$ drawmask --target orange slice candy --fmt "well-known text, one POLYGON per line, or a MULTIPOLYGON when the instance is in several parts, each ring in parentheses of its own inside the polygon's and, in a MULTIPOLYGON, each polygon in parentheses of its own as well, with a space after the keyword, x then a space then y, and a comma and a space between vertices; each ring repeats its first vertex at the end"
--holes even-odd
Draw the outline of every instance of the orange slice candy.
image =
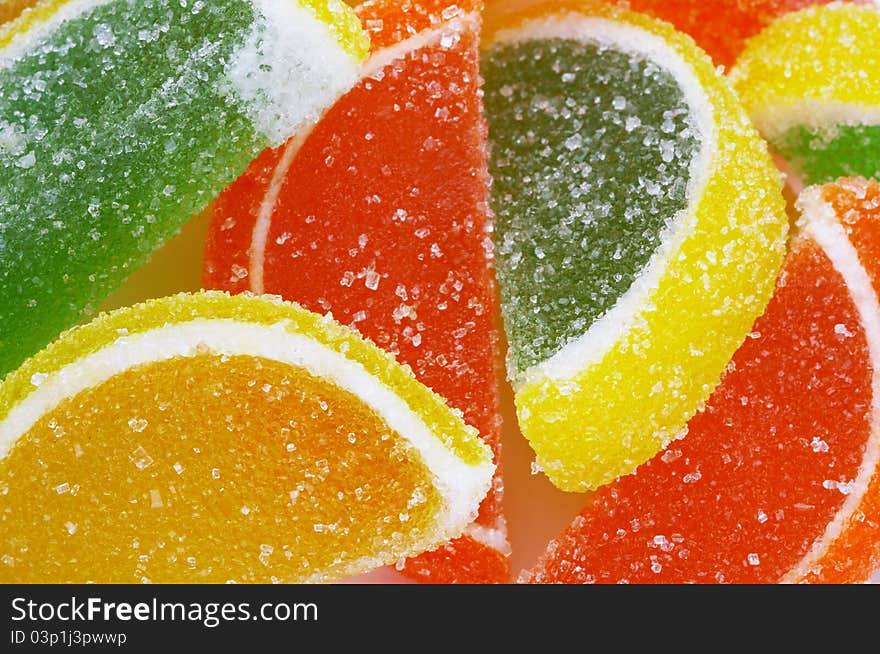
POLYGON ((490 486, 493 470, 490 450, 445 403, 384 352, 330 320, 279 300, 215 293, 176 296, 108 314, 69 333, 6 378, 0 386, 0 583, 265 582, 331 581, 381 566, 434 547, 464 531, 490 486))
MULTIPOLYGON (((267 151, 217 201, 208 241, 204 282, 207 288, 277 294, 352 326, 411 367, 419 379, 447 399, 500 455, 500 433, 496 371, 496 308, 487 202, 487 167, 479 88, 478 46, 481 2, 436 0, 402 4, 386 0, 364 3, 357 10, 374 48, 358 84, 331 109, 318 125, 277 150, 267 151)), ((508 547, 501 505, 502 483, 499 472, 475 522, 461 539, 405 564, 403 571, 417 580, 433 582, 503 582, 509 578, 508 547)))
POLYGON ((729 582, 734 583, 815 582, 863 582, 880 563, 880 429, 880 304, 880 183, 854 179, 806 190, 799 199, 800 227, 771 304, 733 360, 724 379, 703 412, 690 421, 687 435, 630 475, 602 489, 558 541, 551 544, 538 566, 523 576, 525 580, 540 583, 632 582, 639 583, 729 582))

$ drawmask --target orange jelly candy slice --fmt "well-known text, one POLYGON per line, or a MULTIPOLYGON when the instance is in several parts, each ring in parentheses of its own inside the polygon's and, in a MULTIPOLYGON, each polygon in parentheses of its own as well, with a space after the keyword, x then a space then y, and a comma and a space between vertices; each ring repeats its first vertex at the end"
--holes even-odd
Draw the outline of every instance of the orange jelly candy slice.
POLYGON ((730 582, 735 583, 809 582, 862 582, 880 563, 880 477, 877 466, 880 455, 880 310, 880 183, 846 179, 835 185, 808 188, 799 199, 800 227, 771 304, 733 360, 724 379, 703 412, 691 420, 687 435, 630 475, 601 490, 560 539, 551 544, 538 566, 523 576, 525 580, 541 583, 629 582, 636 583, 730 582))
MULTIPOLYGON (((500 434, 496 372, 495 292, 491 266, 490 225, 487 214, 487 166, 479 87, 478 48, 481 2, 436 0, 402 4, 386 0, 363 4, 357 9, 374 49, 357 86, 337 103, 311 132, 296 137, 281 149, 265 152, 216 202, 206 253, 205 286, 237 292, 247 290, 277 294, 352 326, 411 367, 419 379, 447 399, 499 454, 500 434)), ((499 473, 474 525, 462 538, 406 564, 403 569, 410 577, 427 582, 503 582, 509 578, 507 534, 501 508, 502 482, 499 473)))

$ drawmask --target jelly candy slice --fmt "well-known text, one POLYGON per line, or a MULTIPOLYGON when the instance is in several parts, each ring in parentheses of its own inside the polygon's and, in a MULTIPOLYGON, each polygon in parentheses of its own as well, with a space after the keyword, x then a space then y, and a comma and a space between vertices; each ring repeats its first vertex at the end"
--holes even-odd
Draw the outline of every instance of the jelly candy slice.
POLYGON ((880 8, 838 4, 805 10, 780 19, 750 41, 731 73, 731 79, 756 125, 785 164, 789 177, 789 185, 796 191, 809 184, 832 182, 842 176, 880 177, 880 55, 880 8))
POLYGON ((643 12, 671 23, 678 29, 692 36, 698 45, 708 53, 716 64, 727 66, 732 65, 749 37, 753 36, 779 16, 813 5, 830 3, 834 0, 724 0, 610 0, 635 11, 643 12))
MULTIPOLYGON (((442 0, 402 5, 391 0, 361 4, 358 12, 371 36, 374 50, 359 84, 338 102, 314 128, 278 150, 265 152, 217 201, 207 247, 205 286, 233 291, 273 292, 351 325, 411 367, 420 380, 448 399, 495 449, 497 457, 500 443, 496 372, 495 302, 487 211, 487 181, 484 128, 479 97, 478 45, 480 3, 442 0)), ((419 580, 435 582, 497 582, 509 579, 506 533, 501 506, 502 485, 500 472, 476 522, 463 538, 404 566, 404 571, 419 580)))
POLYGON ((876 290, 880 285, 880 183, 849 179, 838 185, 810 188, 801 196, 801 233, 796 236, 770 305, 734 358, 723 381, 702 412, 690 421, 688 435, 630 475, 603 489, 557 542, 550 546, 543 561, 526 578, 538 582, 777 582, 781 581, 864 582, 880 563, 880 476, 876 471, 880 453, 878 398, 880 362, 880 311, 876 290))
POLYGON ((0 374, 4 374, 93 309, 159 246, 241 172, 265 146, 280 144, 352 85, 368 42, 353 12, 338 0, 226 0, 192 3, 175 0, 89 0, 40 4, 0 30, 0 298, 0 374))
POLYGON ((483 56, 486 108, 489 121, 498 272, 504 321, 510 343, 508 374, 514 384, 520 426, 536 453, 538 466, 563 490, 590 490, 632 471, 676 437, 718 383, 725 366, 768 302, 784 253, 787 223, 778 175, 764 147, 729 88, 691 40, 663 23, 599 3, 549 2, 487 22, 483 56))
POLYGON ((175 296, 104 315, 87 326, 71 330, 4 380, 0 393, 0 582, 209 582, 330 581, 424 551, 463 532, 492 483, 491 449, 447 405, 389 356, 347 328, 281 300, 214 293, 175 296))

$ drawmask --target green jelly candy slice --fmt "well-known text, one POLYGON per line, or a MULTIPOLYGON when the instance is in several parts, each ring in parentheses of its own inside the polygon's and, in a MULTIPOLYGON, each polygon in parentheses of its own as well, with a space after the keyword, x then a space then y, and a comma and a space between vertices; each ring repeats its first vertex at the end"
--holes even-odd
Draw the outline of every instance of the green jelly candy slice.
POLYGON ((190 3, 177 0, 96 0, 92 2, 60 3, 55 13, 40 21, 12 23, 0 36, 0 312, 0 375, 4 374, 91 311, 187 221, 242 172, 257 152, 284 141, 352 85, 367 46, 355 18, 344 5, 316 0, 220 0, 190 3))

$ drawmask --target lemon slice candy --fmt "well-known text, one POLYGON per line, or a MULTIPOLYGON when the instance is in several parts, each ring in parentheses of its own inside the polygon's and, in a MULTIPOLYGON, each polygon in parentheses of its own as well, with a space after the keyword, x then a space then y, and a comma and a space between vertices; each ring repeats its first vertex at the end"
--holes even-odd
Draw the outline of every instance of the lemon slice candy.
POLYGON ((566 490, 590 490, 636 468, 677 435, 718 383, 725 366, 767 303, 783 257, 787 224, 778 176, 764 147, 729 88, 690 38, 653 19, 591 2, 545 2, 520 12, 505 12, 487 19, 484 43, 485 98, 492 147, 493 207, 498 218, 495 237, 504 321, 510 343, 508 373, 515 386, 520 425, 537 453, 537 463, 555 484, 566 490))
POLYGON ((455 412, 387 354, 337 323, 280 300, 207 293, 177 296, 114 312, 70 332, 25 364, 0 385, 0 582, 209 582, 328 581, 355 574, 423 552, 463 533, 490 487, 493 471, 491 451, 455 412))
POLYGON ((279 144, 318 116, 355 82, 369 43, 352 10, 338 0, 224 0, 190 3, 173 0, 74 0, 42 2, 0 29, 0 297, 0 375, 8 372, 99 305, 124 279, 241 172, 263 148, 279 144))

